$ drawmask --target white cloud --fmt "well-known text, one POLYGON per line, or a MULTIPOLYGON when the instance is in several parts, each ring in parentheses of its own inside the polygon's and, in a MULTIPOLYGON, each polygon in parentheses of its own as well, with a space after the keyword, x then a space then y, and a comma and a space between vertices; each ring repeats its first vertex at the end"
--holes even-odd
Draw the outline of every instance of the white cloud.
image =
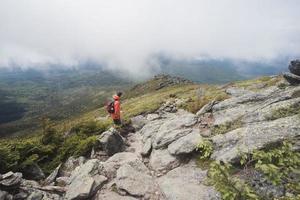
POLYGON ((46 1, 34 0, 0 0, 0 66, 8 66, 12 63, 24 66, 42 66, 51 63, 67 65, 74 65, 83 60, 91 60, 108 63, 108 67, 133 74, 138 73, 148 73, 151 69, 149 63, 152 55, 160 52, 180 58, 208 57, 217 58, 225 58, 250 61, 271 60, 281 56, 291 56, 300 55, 300 1, 296 0, 200 0, 66 0, 50 0, 46 1))

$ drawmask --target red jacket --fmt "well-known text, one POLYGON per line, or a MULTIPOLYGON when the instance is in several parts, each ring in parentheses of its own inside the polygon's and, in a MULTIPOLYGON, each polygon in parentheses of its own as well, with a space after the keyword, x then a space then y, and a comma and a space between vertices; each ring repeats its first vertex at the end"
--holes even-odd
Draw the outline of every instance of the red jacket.
POLYGON ((115 113, 111 114, 112 119, 119 119, 121 118, 120 111, 121 107, 120 109, 120 97, 116 95, 113 96, 114 102, 114 107, 115 113))

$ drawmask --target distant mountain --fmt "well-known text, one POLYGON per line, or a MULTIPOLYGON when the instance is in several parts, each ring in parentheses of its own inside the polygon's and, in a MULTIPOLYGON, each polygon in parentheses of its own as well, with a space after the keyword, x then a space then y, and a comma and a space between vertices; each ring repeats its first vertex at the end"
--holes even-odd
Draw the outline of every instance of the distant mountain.
POLYGON ((131 85, 130 81, 118 77, 109 72, 99 68, 92 67, 72 69, 61 69, 53 67, 46 70, 38 70, 32 69, 22 70, 17 68, 11 69, 0 69, 0 135, 9 135, 26 132, 33 130, 40 125, 40 117, 47 117, 55 121, 68 119, 88 111, 104 105, 107 97, 112 95, 115 90, 125 88, 131 85))
POLYGON ((290 59, 288 58, 283 58, 270 63, 268 62, 256 62, 238 61, 227 59, 211 59, 207 58, 203 59, 176 59, 165 56, 160 55, 156 58, 160 67, 160 72, 183 77, 196 82, 203 83, 224 83, 252 78, 269 75, 276 75, 286 70, 290 59))

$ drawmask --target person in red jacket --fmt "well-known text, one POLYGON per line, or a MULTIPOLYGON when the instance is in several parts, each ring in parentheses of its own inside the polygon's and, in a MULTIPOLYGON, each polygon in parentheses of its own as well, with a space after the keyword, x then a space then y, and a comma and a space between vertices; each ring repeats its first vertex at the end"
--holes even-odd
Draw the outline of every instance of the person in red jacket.
POLYGON ((113 120, 115 125, 121 125, 121 113, 120 98, 122 96, 122 92, 118 92, 117 94, 113 96, 114 102, 114 110, 115 112, 111 114, 111 116, 113 120))

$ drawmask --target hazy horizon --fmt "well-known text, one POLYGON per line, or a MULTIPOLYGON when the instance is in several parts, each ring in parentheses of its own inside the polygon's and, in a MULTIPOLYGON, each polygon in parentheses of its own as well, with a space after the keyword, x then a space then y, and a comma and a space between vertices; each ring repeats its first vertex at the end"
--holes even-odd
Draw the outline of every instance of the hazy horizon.
POLYGON ((51 66, 76 67, 83 63, 91 61, 108 69, 129 75, 143 77, 160 70, 161 65, 156 55, 164 55, 175 60, 230 60, 236 63, 261 63, 270 66, 275 65, 279 61, 297 58, 300 54, 300 27, 298 23, 300 16, 300 2, 296 0, 281 1, 277 0, 255 0, 249 1, 227 0, 222 1, 210 0, 185 0, 113 0, 109 1, 81 0, 76 1, 66 0, 41 1, 35 0, 19 1, 15 0, 0 0, 0 67, 43 68, 51 66))

